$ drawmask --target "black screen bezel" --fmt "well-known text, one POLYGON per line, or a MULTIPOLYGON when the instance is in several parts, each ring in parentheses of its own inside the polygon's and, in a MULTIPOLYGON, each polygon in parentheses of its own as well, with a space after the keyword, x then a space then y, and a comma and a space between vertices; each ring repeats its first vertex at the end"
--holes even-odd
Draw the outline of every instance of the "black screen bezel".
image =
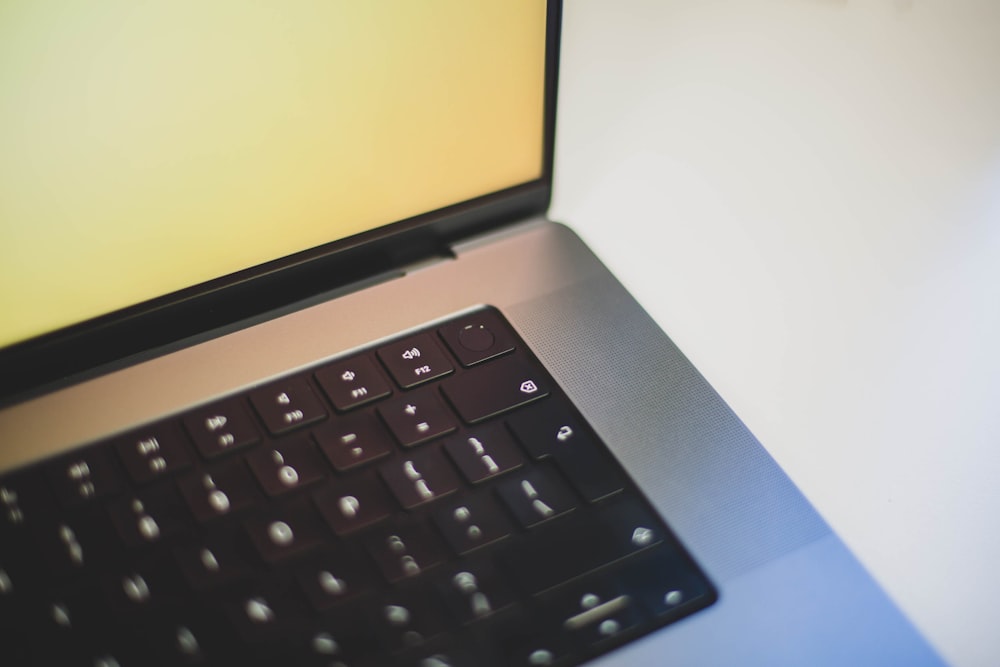
POLYGON ((554 149, 555 113, 562 0, 551 0, 547 3, 544 114, 544 139, 541 178, 388 225, 146 301, 0 349, 0 404, 17 402, 59 386, 66 385, 169 350, 185 342, 204 338, 207 331, 223 332, 242 323, 252 323, 292 304, 394 271, 425 258, 449 254, 448 247, 461 240, 546 211, 551 197, 554 149))

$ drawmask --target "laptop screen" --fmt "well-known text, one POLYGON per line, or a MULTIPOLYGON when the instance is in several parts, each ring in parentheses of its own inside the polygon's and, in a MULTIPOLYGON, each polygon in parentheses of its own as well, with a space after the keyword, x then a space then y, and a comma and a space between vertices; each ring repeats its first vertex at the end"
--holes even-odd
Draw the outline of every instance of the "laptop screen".
POLYGON ((377 2, 306 0, 250 3, 238 0, 212 2, 95 0, 82 4, 43 0, 9 0, 0 5, 0 331, 0 347, 373 228, 542 177, 546 3, 535 0, 381 0, 377 2))

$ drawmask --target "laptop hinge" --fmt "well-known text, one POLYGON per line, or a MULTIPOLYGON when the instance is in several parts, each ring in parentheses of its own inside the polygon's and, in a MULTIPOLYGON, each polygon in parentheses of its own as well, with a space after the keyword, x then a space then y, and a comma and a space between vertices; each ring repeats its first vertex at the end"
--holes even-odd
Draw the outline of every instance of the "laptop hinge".
POLYGON ((461 241, 452 245, 450 250, 455 258, 459 257, 463 254, 477 248, 524 232, 526 229, 550 223, 549 219, 543 214, 539 214, 530 217, 521 222, 505 226, 497 230, 493 230, 461 241))
POLYGON ((454 253, 449 251, 420 259, 401 267, 401 274, 410 275, 421 272, 439 265, 448 261, 452 261, 457 258, 454 253))

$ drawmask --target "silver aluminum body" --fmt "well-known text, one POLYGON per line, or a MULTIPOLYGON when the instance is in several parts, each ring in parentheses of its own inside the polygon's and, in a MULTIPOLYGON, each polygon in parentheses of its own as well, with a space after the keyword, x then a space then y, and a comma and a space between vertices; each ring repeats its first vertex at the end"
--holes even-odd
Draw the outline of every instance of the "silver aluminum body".
POLYGON ((484 304, 496 306, 506 315, 635 479, 719 589, 720 600, 711 607, 595 661, 596 665, 940 665, 940 659, 893 605, 747 429, 636 302, 573 232, 561 225, 540 219, 455 247, 455 258, 428 265, 400 277, 144 362, 0 411, 0 469, 4 470, 61 452, 344 354, 371 343, 484 304))

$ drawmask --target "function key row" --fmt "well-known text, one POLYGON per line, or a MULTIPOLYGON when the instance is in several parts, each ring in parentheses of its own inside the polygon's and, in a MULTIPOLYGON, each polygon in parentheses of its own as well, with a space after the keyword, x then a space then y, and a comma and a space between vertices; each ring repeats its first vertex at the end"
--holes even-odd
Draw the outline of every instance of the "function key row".
MULTIPOLYGON (((237 396, 189 411, 178 420, 155 423, 115 440, 113 447, 130 480, 143 485, 191 467, 196 462, 190 444, 209 462, 233 451, 259 444, 264 438, 252 414, 257 414, 267 433, 281 435, 326 420, 330 412, 309 378, 300 374, 247 393, 253 411, 237 396)), ((388 453, 379 433, 384 423, 402 446, 413 447, 456 430, 459 422, 436 388, 409 390, 386 402, 393 392, 379 365, 367 353, 327 364, 312 375, 337 412, 346 412, 345 420, 327 421, 315 435, 337 470, 342 472, 388 453), (350 421, 351 411, 378 400, 379 424, 367 414, 350 421)), ((548 389, 524 360, 514 357, 450 379, 441 389, 465 423, 473 423, 547 395, 548 389)), ((93 499, 115 495, 125 487, 118 463, 100 444, 74 453, 47 466, 46 476, 62 506, 71 507, 93 499)), ((374 353, 400 387, 407 389, 454 373, 455 366, 432 333, 424 332, 375 349, 374 353)), ((437 333, 462 366, 473 366, 515 350, 513 334, 493 311, 481 311, 439 328, 437 333)), ((18 516, 17 498, 0 499, 10 516, 18 516)))

